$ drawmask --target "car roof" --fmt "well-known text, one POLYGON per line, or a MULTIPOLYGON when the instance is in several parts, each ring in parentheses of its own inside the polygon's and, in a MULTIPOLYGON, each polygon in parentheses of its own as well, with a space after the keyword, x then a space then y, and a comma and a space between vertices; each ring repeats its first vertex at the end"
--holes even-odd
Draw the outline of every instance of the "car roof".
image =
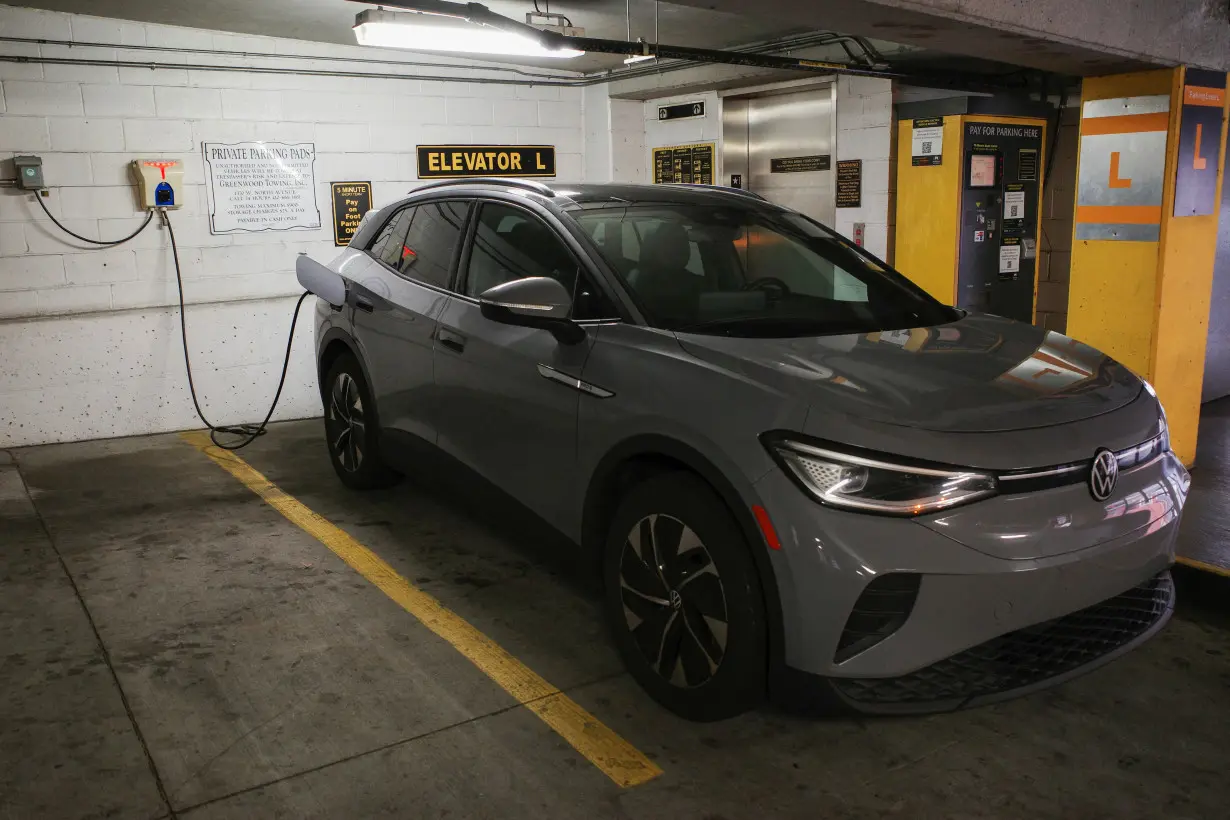
POLYGON ((431 192, 477 193, 499 191, 513 191, 536 193, 548 199, 557 199, 566 208, 569 201, 580 205, 604 202, 633 202, 695 204, 756 204, 768 206, 768 202, 758 195, 744 190, 711 185, 685 184, 574 183, 556 182, 546 183, 536 180, 522 179, 473 178, 431 181, 413 190, 410 196, 431 192))

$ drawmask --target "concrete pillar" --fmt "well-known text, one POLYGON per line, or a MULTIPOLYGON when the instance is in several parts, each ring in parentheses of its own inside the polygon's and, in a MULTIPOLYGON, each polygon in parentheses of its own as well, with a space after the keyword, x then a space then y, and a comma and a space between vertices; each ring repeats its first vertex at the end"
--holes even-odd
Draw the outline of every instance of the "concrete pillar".
POLYGON ((1068 334, 1102 349, 1153 383, 1167 410, 1174 450, 1189 465, 1195 456, 1210 295, 1215 256, 1225 140, 1226 74, 1182 68, 1086 79, 1083 84, 1081 131, 1070 279, 1068 334))

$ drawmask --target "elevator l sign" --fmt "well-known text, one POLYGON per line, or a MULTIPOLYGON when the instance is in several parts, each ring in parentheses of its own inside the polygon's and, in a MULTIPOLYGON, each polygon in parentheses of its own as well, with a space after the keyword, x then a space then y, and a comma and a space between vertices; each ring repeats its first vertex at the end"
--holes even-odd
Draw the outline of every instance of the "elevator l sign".
POLYGON ((417 147, 418 178, 513 177, 555 177, 555 146, 534 145, 522 146, 493 145, 421 145, 417 147))

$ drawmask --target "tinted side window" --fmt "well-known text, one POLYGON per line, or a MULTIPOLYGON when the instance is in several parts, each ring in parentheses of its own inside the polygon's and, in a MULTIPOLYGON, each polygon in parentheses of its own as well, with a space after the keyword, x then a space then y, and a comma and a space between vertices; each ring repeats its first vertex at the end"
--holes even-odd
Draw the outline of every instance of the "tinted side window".
POLYGON ((399 258, 396 262, 388 262, 407 277, 440 287, 449 286, 452 261, 470 204, 463 201, 446 201, 421 205, 417 207, 401 248, 397 249, 399 258))
POLYGON ((398 253, 401 248, 402 241, 406 234, 415 209, 411 206, 402 209, 393 215, 386 223, 368 249, 372 256, 383 261, 393 267, 397 267, 398 253))
POLYGON ((587 275, 580 274, 579 266, 570 251, 549 227, 531 214, 513 207, 494 203, 482 204, 475 233, 464 290, 465 295, 476 298, 488 289, 502 283, 528 277, 551 277, 559 281, 570 293, 574 302, 573 319, 601 319, 618 317, 618 313, 587 275))
POLYGON ((486 203, 482 207, 476 229, 464 291, 467 296, 476 297, 491 287, 525 277, 551 277, 561 282, 569 292, 573 291, 577 274, 577 265, 569 251, 546 225, 529 213, 502 204, 486 203))

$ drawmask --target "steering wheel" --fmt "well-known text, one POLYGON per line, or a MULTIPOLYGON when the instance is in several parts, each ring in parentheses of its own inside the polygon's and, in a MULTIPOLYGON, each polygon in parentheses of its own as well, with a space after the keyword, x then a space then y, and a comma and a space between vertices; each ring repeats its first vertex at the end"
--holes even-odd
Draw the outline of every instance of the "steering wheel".
POLYGON ((743 290, 747 291, 756 290, 777 290, 779 296, 785 296, 791 294, 789 286, 781 279, 774 277, 762 277, 745 284, 743 290))

